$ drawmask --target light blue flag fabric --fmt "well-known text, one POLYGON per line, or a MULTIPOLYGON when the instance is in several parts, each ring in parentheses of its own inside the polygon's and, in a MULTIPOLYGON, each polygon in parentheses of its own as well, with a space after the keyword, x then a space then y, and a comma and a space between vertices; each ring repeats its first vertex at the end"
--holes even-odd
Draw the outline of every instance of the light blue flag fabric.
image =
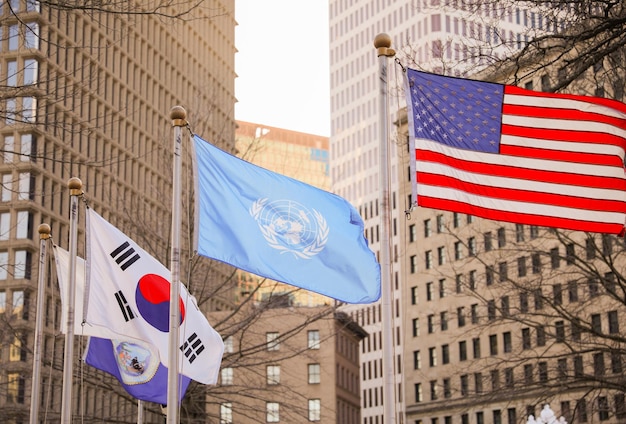
POLYGON ((259 167, 227 153, 194 135, 197 164, 198 235, 198 253, 221 261, 257 275, 299 287, 349 303, 370 303, 379 299, 381 286, 380 267, 364 236, 364 224, 356 209, 343 198, 296 180, 259 167))

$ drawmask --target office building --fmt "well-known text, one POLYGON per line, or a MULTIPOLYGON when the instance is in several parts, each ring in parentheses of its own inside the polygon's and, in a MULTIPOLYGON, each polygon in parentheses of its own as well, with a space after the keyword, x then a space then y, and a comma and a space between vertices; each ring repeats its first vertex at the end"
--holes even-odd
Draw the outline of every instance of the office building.
POLYGON ((229 315, 231 322, 246 323, 235 331, 225 333, 225 352, 219 384, 212 392, 214 401, 207 407, 207 415, 223 422, 244 423, 273 422, 315 422, 356 424, 360 422, 359 357, 359 343, 366 335, 363 329, 350 319, 345 313, 337 312, 330 306, 302 307, 292 306, 288 296, 276 296, 261 302, 244 305, 234 314, 222 312, 209 315, 212 320, 219 321, 219 317, 229 315))
MULTIPOLYGON (((0 214, 0 307, 2 311, 2 347, 0 351, 0 405, 5 423, 21 423, 29 420, 35 313, 44 314, 42 389, 40 396, 40 419, 58 423, 61 406, 61 370, 63 362, 63 337, 59 332, 60 304, 54 268, 48 259, 44 310, 36 311, 39 242, 36 229, 42 222, 50 225, 53 242, 67 249, 69 230, 69 193, 66 185, 71 176, 82 179, 86 202, 163 263, 169 262, 170 228, 171 215, 173 146, 170 111, 177 104, 186 108, 190 125, 196 133, 228 150, 233 150, 235 133, 234 107, 234 2, 215 0, 185 11, 185 4, 167 5, 151 10, 134 3, 115 3, 109 11, 106 3, 89 4, 78 2, 72 7, 56 7, 30 0, 3 2, 0 12, 0 79, 4 85, 0 134, 3 151, 0 214)), ((137 402, 119 392, 118 382, 103 373, 75 366, 73 417, 94 421, 106 417, 117 422, 137 422, 137 402)), ((208 309, 222 309, 228 306, 229 298, 216 296, 202 305, 208 309)), ((159 405, 149 405, 144 422, 161 422, 159 405)), ((79 255, 84 256, 84 220, 80 202, 79 255)), ((189 169, 188 145, 183 147, 185 168, 189 169)), ((189 281, 192 293, 205 281, 189 281)), ((189 238, 187 223, 182 232, 189 238)), ((81 351, 78 337, 75 351, 81 351)))
MULTIPOLYGON (((365 221, 367 237, 374 251, 380 251, 380 200, 379 183, 380 103, 379 62, 372 42, 378 33, 387 33, 392 39, 392 47, 403 64, 450 75, 463 75, 488 65, 492 59, 504 57, 521 48, 531 32, 550 30, 542 16, 529 10, 498 7, 498 2, 485 2, 478 10, 471 2, 431 0, 390 2, 331 0, 330 5, 331 130, 330 147, 332 190, 355 204, 365 221)), ((397 174, 400 182, 409 180, 408 172, 397 161, 408 153, 398 148, 405 142, 400 135, 393 135, 390 146, 391 204, 392 209, 391 238, 393 317, 393 339, 387 340, 394 345, 394 364, 400 364, 403 350, 402 330, 404 313, 400 307, 406 283, 403 279, 402 264, 404 260, 399 229, 405 220, 404 211, 410 207, 410 199, 400 195, 397 174)), ((372 339, 363 343, 362 361, 373 373, 362 375, 363 424, 383 423, 383 381, 381 337, 381 309, 379 304, 369 305, 347 305, 346 309, 367 331, 372 339)), ((401 69, 389 60, 388 84, 389 88, 390 122, 396 120, 396 111, 404 106, 401 69)), ((395 365, 396 422, 403 418, 404 413, 402 372, 399 366, 395 365)))

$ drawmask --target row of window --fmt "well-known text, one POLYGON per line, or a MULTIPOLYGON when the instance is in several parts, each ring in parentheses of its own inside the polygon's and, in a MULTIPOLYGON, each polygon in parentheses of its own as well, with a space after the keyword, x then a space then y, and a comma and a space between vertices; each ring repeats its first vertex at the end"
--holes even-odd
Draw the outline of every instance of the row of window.
MULTIPOLYGON (((279 332, 266 332, 266 349, 269 351, 276 351, 280 350, 280 338, 279 332)), ((319 330, 307 330, 307 347, 310 349, 320 349, 320 335, 319 330)))
MULTIPOLYGON (((624 394, 619 393, 612 396, 612 400, 609 396, 600 396, 589 402, 584 397, 573 402, 573 409, 571 401, 560 401, 560 413, 554 415, 563 417, 567 423, 585 423, 594 420, 590 416, 591 413, 596 414, 599 421, 605 421, 614 416, 619 419, 626 419, 626 403, 624 394)), ((506 424, 518 424, 518 420, 516 408, 507 408, 506 413, 506 424)), ((504 411, 499 409, 495 409, 491 411, 492 424, 505 424, 503 415, 504 411)), ((473 424, 485 424, 485 411, 478 411, 474 414, 473 424)), ((524 416, 525 417, 533 416, 538 418, 538 411, 535 405, 527 405, 524 416)), ((471 418, 469 414, 465 412, 459 418, 458 424, 470 424, 471 418)), ((446 416, 442 418, 444 424, 453 424, 453 416, 446 416)), ((431 424, 439 424, 439 417, 433 417, 429 420, 431 424)), ((415 420, 413 424, 423 424, 423 420, 415 420)))
MULTIPOLYGON (((552 295, 550 301, 555 305, 562 305, 566 296, 570 303, 578 302, 580 298, 580 291, 584 288, 589 299, 596 297, 604 292, 615 295, 617 288, 617 278, 613 272, 606 272, 601 280, 594 278, 587 278, 584 283, 577 280, 570 280, 566 284, 556 283, 552 285, 552 295)), ((544 300, 549 300, 543 292, 543 287, 519 292, 519 312, 525 313, 529 312, 529 298, 533 296, 535 311, 543 308, 544 300)), ((436 283, 432 282, 425 283, 426 302, 434 301, 436 292, 440 299, 445 298, 449 292, 445 277, 436 283)), ((474 292, 477 288, 477 273, 474 269, 467 274, 467 283, 463 274, 457 274, 455 278, 455 292, 460 295, 466 286, 474 292)), ((485 286, 490 286, 494 284, 496 273, 492 266, 487 266, 485 270, 485 286)), ((412 286, 410 290, 410 303, 416 306, 419 302, 419 286, 412 286)), ((501 313, 506 317, 509 313, 509 296, 503 296, 501 304, 501 313)), ((499 268, 500 282, 504 281, 501 276, 507 276, 506 263, 501 263, 499 268)))
MULTIPOLYGON (((577 355, 570 358, 563 357, 556 360, 555 367, 550 369, 548 361, 541 361, 534 364, 527 363, 519 367, 507 367, 503 369, 491 369, 486 377, 482 371, 471 374, 463 374, 459 376, 459 384, 455 387, 452 383, 450 378, 444 378, 440 381, 436 380, 429 380, 430 400, 434 401, 441 398, 449 399, 455 396, 465 397, 470 395, 470 380, 473 380, 473 393, 478 395, 485 393, 485 382, 489 383, 491 391, 498 391, 504 389, 514 389, 519 382, 525 387, 535 384, 545 385, 552 378, 562 381, 568 378, 583 378, 585 374, 585 363, 582 355, 577 355)), ((623 358, 620 352, 616 351, 611 353, 597 352, 591 355, 592 376, 601 377, 607 374, 606 357, 610 359, 610 372, 614 375, 621 375, 623 368, 623 358)), ((424 402, 422 383, 414 383, 415 402, 424 402)))
MULTIPOLYGON (((308 399, 308 421, 316 422, 321 420, 321 399, 308 399)), ((280 403, 276 402, 266 402, 266 422, 271 423, 275 423, 280 422, 280 403)), ((231 402, 226 402, 221 404, 220 405, 220 424, 233 424, 233 406, 231 402)))

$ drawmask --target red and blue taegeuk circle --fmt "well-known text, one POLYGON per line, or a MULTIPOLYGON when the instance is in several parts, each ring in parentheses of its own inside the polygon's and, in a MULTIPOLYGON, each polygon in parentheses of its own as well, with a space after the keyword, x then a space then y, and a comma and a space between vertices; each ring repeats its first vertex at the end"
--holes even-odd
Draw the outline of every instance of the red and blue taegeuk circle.
MULTIPOLYGON (((159 275, 153 274, 146 274, 139 279, 136 290, 136 303, 138 311, 141 315, 150 325, 163 332, 169 332, 169 311, 170 289, 170 282, 159 275)), ((182 299, 179 298, 179 307, 180 325, 185 320, 185 309, 182 299)))

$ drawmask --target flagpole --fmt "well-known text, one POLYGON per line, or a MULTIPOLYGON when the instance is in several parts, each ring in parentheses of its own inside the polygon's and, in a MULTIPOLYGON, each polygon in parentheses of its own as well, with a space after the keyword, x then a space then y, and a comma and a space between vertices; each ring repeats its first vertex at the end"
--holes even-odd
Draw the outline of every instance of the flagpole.
POLYGON ((72 407, 71 397, 72 393, 74 350, 74 317, 76 281, 77 234, 78 208, 78 196, 83 195, 82 186, 82 181, 76 177, 72 177, 68 182, 68 187, 70 191, 70 230, 69 251, 70 255, 69 262, 69 277, 67 299, 67 320, 64 356, 62 397, 61 423, 66 424, 71 423, 72 407))
POLYGON ((31 391, 30 416, 30 424, 36 424, 40 421, 38 420, 39 412, 40 378, 42 349, 41 348, 43 333, 43 312, 45 293, 45 288, 47 249, 47 241, 50 237, 51 227, 47 224, 41 224, 38 229, 40 236, 39 272, 38 279, 38 289, 36 311, 36 317, 33 362, 33 369, 31 391))
POLYGON ((379 60, 380 98, 380 140, 379 144, 380 162, 379 166, 380 180, 380 198, 382 209, 381 219, 382 223, 382 235, 380 245, 380 252, 382 292, 383 381, 383 400, 385 424, 395 424, 396 420, 395 413, 395 396, 393 346, 393 318, 391 292, 391 249, 390 236, 391 232, 390 211, 390 181, 388 165, 389 156, 388 129, 387 67, 388 57, 395 56, 395 52, 391 47, 391 39, 387 34, 381 33, 375 37, 374 43, 379 60))
POLYGON ((170 265, 171 274, 170 297, 169 340, 168 352, 169 356, 168 372, 167 415, 167 424, 178 424, 178 381, 179 321, 179 296, 180 266, 180 235, 181 219, 180 202, 182 159, 182 127, 187 125, 185 108, 176 106, 171 109, 170 115, 174 129, 173 146, 173 171, 172 194, 171 252, 170 265))

